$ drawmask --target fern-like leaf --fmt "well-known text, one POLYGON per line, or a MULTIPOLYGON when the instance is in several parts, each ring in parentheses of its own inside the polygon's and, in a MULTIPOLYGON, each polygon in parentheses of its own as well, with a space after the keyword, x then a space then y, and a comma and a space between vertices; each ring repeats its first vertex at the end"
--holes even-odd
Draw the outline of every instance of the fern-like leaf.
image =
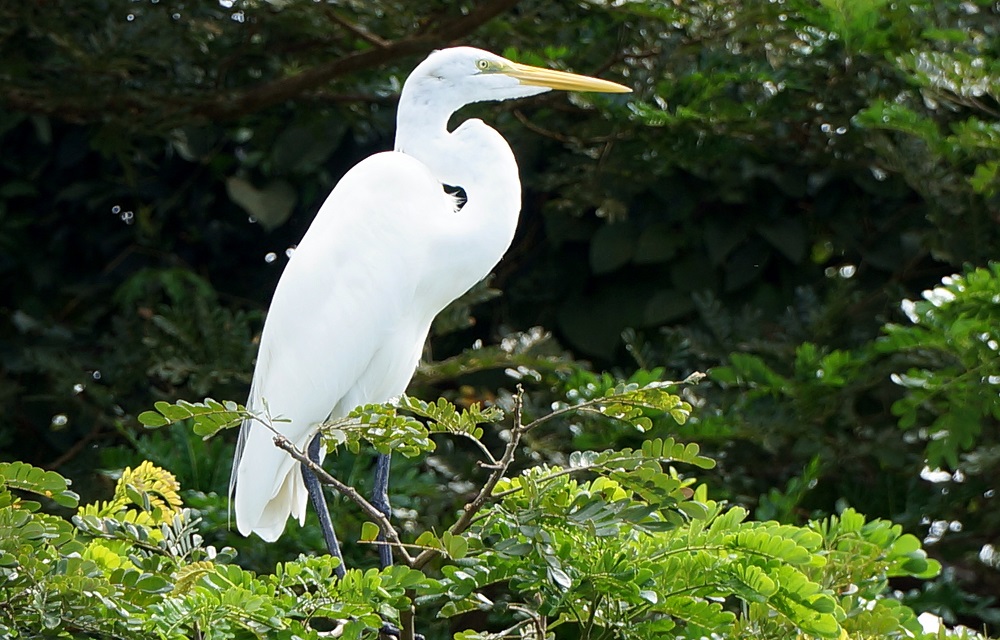
POLYGON ((154 465, 149 461, 144 461, 134 469, 127 468, 123 471, 116 488, 115 498, 119 498, 123 495, 127 495, 134 503, 148 511, 160 510, 165 514, 175 514, 180 513, 182 502, 179 492, 180 486, 174 475, 167 471, 154 465))
POLYGON ((0 483, 10 488, 28 492, 51 499, 62 507, 74 507, 78 505, 79 495, 69 489, 70 481, 55 472, 42 469, 20 461, 0 463, 0 483))
POLYGON ((478 440, 483 432, 479 424, 495 423, 501 421, 504 417, 504 413, 499 407, 492 407, 482 408, 480 404, 476 403, 459 412, 454 405, 442 398, 436 402, 430 403, 408 396, 401 396, 397 406, 415 415, 431 420, 430 431, 438 433, 445 433, 462 434, 478 440))
POLYGON ((154 403, 155 411, 147 411, 139 414, 138 419, 144 426, 151 429, 172 425, 185 420, 192 419, 194 432, 207 439, 222 430, 239 426, 243 421, 254 417, 245 407, 232 401, 219 402, 211 398, 207 398, 202 402, 193 403, 181 400, 174 404, 163 401, 154 403))
POLYGON ((191 563, 182 567, 173 575, 174 585, 171 595, 180 595, 189 592, 201 577, 214 570, 215 564, 210 561, 200 561, 191 563))

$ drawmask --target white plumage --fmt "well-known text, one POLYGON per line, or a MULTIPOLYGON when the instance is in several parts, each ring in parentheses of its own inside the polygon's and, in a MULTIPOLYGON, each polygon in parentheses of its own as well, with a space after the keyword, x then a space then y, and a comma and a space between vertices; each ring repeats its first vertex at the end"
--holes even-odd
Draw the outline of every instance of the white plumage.
MULTIPOLYGON (((286 420, 272 425, 303 451, 327 417, 341 417, 360 404, 384 402, 404 392, 419 359, 431 322, 438 312, 488 274, 512 242, 520 207, 520 185, 515 158, 502 136, 479 120, 468 120, 449 134, 448 119, 459 107, 472 102, 529 96, 554 88, 600 91, 628 91, 613 83, 516 64, 484 51, 465 47, 435 52, 416 68, 404 85, 397 113, 396 151, 374 154, 351 169, 334 188, 292 256, 277 285, 265 323, 247 409, 286 420), (461 186, 468 200, 459 210, 442 185, 461 186)), ((290 515, 303 522, 308 497, 297 462, 273 444, 273 434, 261 424, 250 420, 242 426, 233 475, 233 507, 239 532, 272 541, 281 534, 290 515)))

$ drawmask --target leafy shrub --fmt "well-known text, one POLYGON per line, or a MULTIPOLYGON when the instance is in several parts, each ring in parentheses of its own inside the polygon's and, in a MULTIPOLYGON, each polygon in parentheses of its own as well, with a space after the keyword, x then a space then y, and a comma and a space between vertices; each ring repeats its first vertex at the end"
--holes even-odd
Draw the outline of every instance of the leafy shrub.
MULTIPOLYGON (((488 622, 453 634, 459 640, 512 638, 791 637, 854 638, 927 637, 913 611, 892 597, 887 582, 895 577, 930 578, 941 568, 921 550, 919 541, 889 522, 867 519, 852 510, 800 526, 749 520, 747 510, 715 501, 687 470, 714 466, 694 445, 661 438, 645 440, 638 449, 573 452, 565 466, 542 464, 511 473, 521 438, 548 421, 574 413, 629 425, 660 416, 686 421, 692 407, 673 392, 674 383, 621 384, 523 423, 523 397, 514 395, 505 413, 496 407, 459 410, 449 402, 424 403, 410 398, 364 408, 322 429, 328 447, 353 447, 364 441, 378 450, 389 441, 410 455, 421 456, 434 446, 428 435, 446 433, 477 441, 491 473, 447 530, 418 532, 405 542, 395 529, 387 535, 401 564, 381 570, 350 568, 343 579, 334 578, 335 558, 302 556, 261 575, 232 565, 235 551, 203 545, 197 514, 181 505, 173 475, 148 463, 124 471, 111 500, 80 507, 71 521, 41 510, 40 503, 17 497, 22 493, 38 495, 65 509, 78 502, 62 476, 21 463, 0 464, 0 593, 7 604, 0 608, 0 628, 6 637, 64 636, 190 638, 319 638, 332 629, 346 638, 374 638, 385 621, 401 626, 404 637, 415 628, 437 629, 432 619, 480 612, 488 622), (505 431, 506 446, 496 456, 481 439, 487 427, 505 431)), ((236 404, 210 401, 159 405, 141 418, 152 427, 186 421, 210 436, 250 415, 236 404)), ((372 519, 355 537, 368 544, 390 524, 360 496, 352 497, 372 519)), ((305 456, 285 442, 280 445, 301 460, 305 456)))

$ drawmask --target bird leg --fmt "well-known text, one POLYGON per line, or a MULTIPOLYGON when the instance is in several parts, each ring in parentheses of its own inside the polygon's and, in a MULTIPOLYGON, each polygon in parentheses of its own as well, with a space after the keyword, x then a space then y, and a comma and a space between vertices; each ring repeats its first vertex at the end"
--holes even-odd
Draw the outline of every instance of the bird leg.
MULTIPOLYGON (((380 454, 377 458, 376 463, 372 501, 372 505, 388 518, 392 515, 388 497, 389 474, 391 459, 390 454, 380 454)), ((392 565, 392 548, 386 542, 385 530, 380 532, 377 538, 380 562, 380 567, 385 568, 392 565)))
MULTIPOLYGON (((340 565, 334 570, 337 577, 343 579, 346 573, 343 559, 325 500, 321 483, 312 471, 303 466, 302 473, 312 505, 318 516, 323 534, 330 554, 340 559, 340 565)), ((375 488, 372 504, 388 517, 391 511, 388 499, 388 478, 390 463, 390 455, 380 455, 376 461, 375 488)), ((320 465, 320 455, 321 437, 317 434, 308 446, 307 453, 309 459, 315 464, 320 465)), ((389 623, 384 623, 379 631, 380 635, 393 638, 402 638, 402 633, 400 629, 389 623)), ((379 550, 381 567, 384 568, 392 564, 391 547, 381 543, 379 550)), ((415 640, 424 640, 424 635, 414 633, 415 640)), ((385 542, 384 533, 380 533, 378 540, 385 542)))
MULTIPOLYGON (((371 504, 388 518, 392 515, 388 497, 388 487, 391 458, 390 454, 381 454, 377 456, 373 485, 373 492, 371 504)), ((378 548, 381 568, 383 569, 392 565, 392 548, 386 542, 385 532, 380 530, 377 540, 379 543, 378 548)), ((400 629, 389 623, 384 623, 379 632, 381 637, 386 637, 400 639, 404 638, 400 629)), ((413 634, 414 640, 424 640, 424 636, 420 634, 413 634)))
MULTIPOLYGON (((376 460, 372 501, 373 506, 385 515, 387 519, 391 517, 391 508, 388 497, 388 487, 391 458, 390 454, 379 454, 376 460)), ((384 569, 392 565, 392 548, 386 542, 385 532, 380 530, 377 541, 381 543, 378 547, 379 551, 380 567, 384 569)), ((385 637, 402 639, 404 635, 400 629, 389 623, 385 623, 380 630, 380 637, 385 637)), ((417 633, 412 633, 413 640, 425 640, 424 635, 417 633)))
MULTIPOLYGON (((311 470, 302 465, 302 474, 312 506, 317 514, 329 553, 340 560, 339 566, 334 570, 338 578, 344 578, 346 571, 343 558, 325 499, 322 486, 317 477, 311 470)), ((309 459, 315 464, 320 465, 320 456, 321 438, 318 433, 308 445, 307 454, 309 459)))

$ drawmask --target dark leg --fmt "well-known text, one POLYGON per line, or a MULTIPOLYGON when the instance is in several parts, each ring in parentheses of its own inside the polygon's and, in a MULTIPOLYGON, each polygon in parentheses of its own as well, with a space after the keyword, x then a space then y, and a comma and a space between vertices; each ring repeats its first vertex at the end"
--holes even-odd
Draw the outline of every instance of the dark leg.
MULTIPOLYGON (((302 473, 313 508, 317 513, 323 534, 329 553, 340 560, 340 565, 334 570, 338 578, 343 578, 346 572, 343 559, 324 496, 322 486, 314 473, 303 466, 302 473)), ((310 443, 307 450, 308 458, 318 465, 320 461, 319 451, 320 452, 321 439, 318 434, 310 443)))
MULTIPOLYGON (((389 518, 391 517, 391 508, 388 497, 388 487, 391 456, 386 454, 381 454, 377 456, 373 485, 372 505, 389 518)), ((391 547, 385 544, 379 544, 380 567, 384 569, 393 563, 391 547)), ((386 623, 380 630, 381 637, 401 638, 401 631, 393 625, 386 623)), ((385 543, 386 539, 384 530, 377 537, 378 542, 385 543)), ((425 640, 421 634, 413 634, 417 640, 425 640)))
MULTIPOLYGON (((377 457, 375 471, 372 504, 388 518, 392 516, 388 496, 388 487, 391 456, 387 454, 381 454, 377 457)), ((384 568, 392 565, 392 548, 385 544, 386 538, 383 530, 376 539, 380 542, 379 549, 380 567, 384 568)))
MULTIPOLYGON (((323 493, 322 486, 313 472, 303 467, 302 472, 312 505, 317 513, 328 549, 330 554, 340 559, 340 564, 335 571, 338 578, 344 578, 346 571, 342 556, 323 493)), ((373 504, 389 518, 391 511, 388 499, 388 478, 390 463, 390 455, 381 455, 377 458, 373 504)), ((321 439, 318 434, 310 443, 307 450, 308 458, 318 465, 321 439)), ((383 568, 392 565, 391 549, 386 545, 379 545, 380 563, 383 568)), ((400 630, 391 624, 385 623, 380 630, 380 635, 398 639, 401 635, 400 630)), ((417 640, 424 640, 424 636, 420 634, 413 634, 417 640)), ((384 534, 380 534, 378 540, 384 542, 384 534)))

